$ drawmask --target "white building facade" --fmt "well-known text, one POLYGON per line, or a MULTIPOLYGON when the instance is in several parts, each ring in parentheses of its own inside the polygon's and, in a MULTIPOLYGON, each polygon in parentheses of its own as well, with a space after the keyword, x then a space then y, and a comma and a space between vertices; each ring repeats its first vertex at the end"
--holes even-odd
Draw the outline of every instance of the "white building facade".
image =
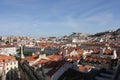
POLYGON ((17 54, 16 49, 16 47, 12 46, 0 46, 0 54, 7 55, 16 55, 17 54))

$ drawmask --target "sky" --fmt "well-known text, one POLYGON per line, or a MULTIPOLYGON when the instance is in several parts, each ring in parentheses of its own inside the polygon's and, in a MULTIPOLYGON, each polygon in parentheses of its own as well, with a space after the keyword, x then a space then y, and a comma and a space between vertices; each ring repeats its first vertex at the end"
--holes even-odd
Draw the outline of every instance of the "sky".
POLYGON ((78 32, 92 34, 103 31, 110 30, 115 30, 120 27, 120 0, 0 0, 0 33, 1 37, 3 34, 4 36, 9 35, 14 35, 19 36, 17 35, 41 37, 54 36, 59 36, 68 35, 74 32, 78 32))

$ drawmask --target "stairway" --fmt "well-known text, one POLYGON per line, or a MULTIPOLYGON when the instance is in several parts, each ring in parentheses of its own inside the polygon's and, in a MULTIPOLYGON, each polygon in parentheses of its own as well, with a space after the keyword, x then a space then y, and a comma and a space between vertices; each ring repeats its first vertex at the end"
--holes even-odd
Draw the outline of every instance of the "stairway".
POLYGON ((120 62, 117 67, 115 68, 117 69, 106 69, 103 73, 102 71, 99 75, 95 77, 95 80, 120 80, 120 62))
POLYGON ((114 70, 105 70, 107 71, 100 73, 96 78, 95 76, 95 80, 111 80, 113 76, 114 70))

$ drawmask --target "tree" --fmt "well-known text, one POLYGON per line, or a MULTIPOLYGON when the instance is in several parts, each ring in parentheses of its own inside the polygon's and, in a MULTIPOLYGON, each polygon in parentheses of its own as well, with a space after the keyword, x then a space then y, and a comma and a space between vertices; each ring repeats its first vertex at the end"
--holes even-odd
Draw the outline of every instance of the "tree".
POLYGON ((32 56, 32 52, 23 51, 25 52, 22 53, 26 56, 32 56))

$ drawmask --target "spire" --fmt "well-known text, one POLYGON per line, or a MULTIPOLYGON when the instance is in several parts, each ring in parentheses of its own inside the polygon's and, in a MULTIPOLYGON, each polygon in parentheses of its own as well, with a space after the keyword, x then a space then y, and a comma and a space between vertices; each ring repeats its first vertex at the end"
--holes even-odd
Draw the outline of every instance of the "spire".
POLYGON ((22 59, 25 58, 23 52, 23 45, 21 43, 21 57, 22 59))

